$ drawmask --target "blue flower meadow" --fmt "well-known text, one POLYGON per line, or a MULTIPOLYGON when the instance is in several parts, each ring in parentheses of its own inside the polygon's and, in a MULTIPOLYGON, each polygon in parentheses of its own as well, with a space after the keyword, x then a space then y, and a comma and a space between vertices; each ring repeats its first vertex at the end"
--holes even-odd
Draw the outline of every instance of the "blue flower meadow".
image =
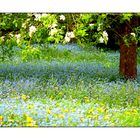
MULTIPOLYGON (((77 60, 75 61, 71 61, 71 58, 64 60, 64 59, 60 61, 56 59, 51 60, 53 61, 40 60, 24 62, 15 63, 14 61, 10 62, 0 63, 0 127, 64 127, 68 126, 77 127, 89 126, 93 127, 98 126, 102 127, 113 126, 140 126, 140 78, 140 68, 138 64, 138 79, 134 81, 124 80, 119 75, 119 52, 107 52, 102 56, 102 52, 98 54, 97 59, 93 60, 88 60, 88 56, 91 52, 85 52, 85 60, 81 61, 77 60)), ((83 52, 79 50, 74 54, 78 53, 78 54, 83 52)))

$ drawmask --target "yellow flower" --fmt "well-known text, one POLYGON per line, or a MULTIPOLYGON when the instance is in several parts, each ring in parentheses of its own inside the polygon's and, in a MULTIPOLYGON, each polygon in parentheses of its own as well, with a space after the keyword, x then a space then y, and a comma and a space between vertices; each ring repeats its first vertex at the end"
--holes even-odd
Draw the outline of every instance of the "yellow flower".
POLYGON ((91 115, 87 115, 87 118, 91 118, 94 117, 90 114, 91 115))
POLYGON ((88 103, 91 101, 88 99, 86 99, 85 102, 88 103))
POLYGON ((59 118, 63 119, 65 117, 63 116, 65 115, 61 114, 60 113, 59 118))
POLYGON ((31 109, 35 106, 32 105, 28 105, 28 109, 31 109))
POLYGON ((30 116, 26 116, 26 120, 28 123, 32 123, 34 121, 30 116))
POLYGON ((0 121, 4 120, 3 119, 2 115, 1 117, 0 115, 0 121))
POLYGON ((30 97, 28 96, 27 96, 23 94, 22 93, 21 99, 26 100, 30 97))
POLYGON ((2 125, 4 123, 0 121, 0 125, 2 125))
POLYGON ((133 114, 137 114, 137 110, 133 108, 131 111, 133 114))
POLYGON ((47 111, 48 114, 52 114, 51 110, 49 108, 47 111))
POLYGON ((83 122, 83 117, 80 117, 80 121, 83 122))
POLYGON ((10 123, 11 122, 14 122, 14 119, 13 118, 9 118, 10 123))
POLYGON ((104 112, 104 109, 100 107, 101 108, 97 108, 97 111, 102 112, 104 112))
POLYGON ((104 106, 106 105, 102 103, 99 105, 104 106))
POLYGON ((109 120, 109 115, 105 115, 104 119, 107 120, 109 120))
POLYGON ((89 98, 85 96, 84 99, 88 99, 89 98))
POLYGON ((58 103, 56 103, 56 106, 59 107, 61 105, 58 103))
POLYGON ((92 113, 93 111, 93 109, 89 109, 88 112, 88 113, 92 113))
POLYGON ((19 96, 16 96, 15 99, 19 99, 19 96))
POLYGON ((71 112, 75 112, 75 109, 72 109, 71 112))
POLYGON ((85 96, 84 99, 86 103, 89 103, 90 102, 89 98, 85 96))
POLYGON ((125 115, 131 115, 131 113, 127 111, 126 110, 125 115))
POLYGON ((68 109, 64 109, 66 110, 62 111, 68 113, 69 112, 68 109))
POLYGON ((27 123, 26 126, 30 127, 35 126, 31 123, 27 123))
POLYGON ((37 127, 37 124, 36 126, 35 122, 31 123, 27 123, 26 126, 31 127, 37 127))

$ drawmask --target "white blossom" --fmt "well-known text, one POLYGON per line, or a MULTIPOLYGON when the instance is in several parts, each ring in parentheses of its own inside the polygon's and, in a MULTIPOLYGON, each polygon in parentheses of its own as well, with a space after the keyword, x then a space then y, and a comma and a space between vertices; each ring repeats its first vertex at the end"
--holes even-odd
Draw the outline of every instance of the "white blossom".
POLYGON ((103 37, 108 37, 108 33, 105 31, 103 31, 103 37))
POLYGON ((108 33, 105 31, 104 30, 102 34, 103 36, 104 42, 107 43, 108 39, 108 33))
POLYGON ((76 37, 75 36, 73 32, 69 32, 71 33, 70 37, 72 38, 76 37))
POLYGON ((70 42, 70 38, 66 36, 65 35, 65 40, 66 42, 70 42))
POLYGON ((88 25, 90 26, 94 26, 94 24, 92 23, 90 24, 88 25))
POLYGON ((15 36, 18 40, 21 36, 21 34, 16 34, 15 36))
POLYGON ((51 26, 51 28, 53 28, 57 27, 57 24, 55 23, 54 22, 51 26))
POLYGON ((99 40, 100 43, 104 43, 104 38, 102 37, 100 37, 99 40))
POLYGON ((36 32, 36 30, 37 30, 35 26, 31 26, 30 28, 29 26, 29 36, 31 37, 34 32, 36 32))
POLYGON ((51 29, 50 34, 51 36, 55 35, 58 31, 56 28, 52 28, 54 29, 51 29))
POLYGON ((1 41, 4 41, 5 36, 2 36, 0 37, 1 41))
POLYGON ((29 29, 29 32, 34 32, 32 33, 36 32, 36 27, 35 26, 31 26, 29 29))
POLYGON ((63 21, 65 20, 65 16, 64 15, 60 15, 60 20, 64 20, 63 21))
POLYGON ((70 42, 71 38, 74 38, 75 36, 73 32, 67 32, 65 36, 65 42, 70 42))
POLYGON ((41 17, 44 17, 48 15, 49 14, 44 14, 46 13, 42 14, 32 14, 35 16, 35 20, 38 21, 40 21, 41 17))
POLYGON ((15 36, 17 40, 17 44, 18 42, 19 44, 20 40, 21 35, 20 34, 16 34, 15 36))
POLYGON ((74 38, 75 36, 73 32, 68 32, 67 31, 66 36, 70 38, 74 38))
POLYGON ((12 33, 8 34, 12 37, 14 36, 12 33))
POLYGON ((40 14, 34 14, 36 22, 38 19, 39 21, 42 15, 40 14))
POLYGON ((137 35, 134 33, 129 33, 134 37, 137 35))

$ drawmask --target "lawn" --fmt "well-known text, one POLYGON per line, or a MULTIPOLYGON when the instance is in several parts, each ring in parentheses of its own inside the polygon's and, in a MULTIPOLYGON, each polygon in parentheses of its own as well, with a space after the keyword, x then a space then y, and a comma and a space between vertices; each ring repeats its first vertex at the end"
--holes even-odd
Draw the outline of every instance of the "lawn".
POLYGON ((0 127, 28 127, 51 126, 90 126, 140 126, 140 66, 138 63, 138 79, 134 81, 124 80, 119 75, 119 52, 108 51, 104 51, 96 49, 88 50, 82 50, 73 48, 60 50, 61 46, 57 51, 55 50, 48 51, 45 58, 39 60, 25 61, 21 60, 18 56, 15 56, 12 61, 1 62, 0 65, 0 127))

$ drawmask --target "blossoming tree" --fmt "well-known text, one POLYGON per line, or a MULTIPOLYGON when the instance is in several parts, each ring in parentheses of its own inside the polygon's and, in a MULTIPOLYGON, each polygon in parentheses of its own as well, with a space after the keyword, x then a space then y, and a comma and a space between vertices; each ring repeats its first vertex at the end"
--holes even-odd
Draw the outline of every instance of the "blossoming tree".
MULTIPOLYGON (((74 42, 80 44, 82 47, 84 43, 86 47, 95 45, 100 44, 110 45, 110 42, 118 43, 120 47, 120 73, 123 77, 133 79, 137 78, 137 52, 136 54, 137 46, 137 42, 139 39, 138 35, 140 30, 139 23, 139 14, 103 14, 105 13, 99 14, 58 14, 36 13, 32 13, 28 14, 0 14, 0 35, 1 53, 1 57, 3 61, 7 53, 9 57, 13 55, 13 46, 17 45, 22 49, 23 44, 26 45, 26 48, 30 53, 32 48, 32 52, 40 50, 33 48, 31 44, 44 44, 55 43, 53 44, 62 43, 67 43, 74 42)), ((115 47, 112 44, 111 47, 115 47)))

